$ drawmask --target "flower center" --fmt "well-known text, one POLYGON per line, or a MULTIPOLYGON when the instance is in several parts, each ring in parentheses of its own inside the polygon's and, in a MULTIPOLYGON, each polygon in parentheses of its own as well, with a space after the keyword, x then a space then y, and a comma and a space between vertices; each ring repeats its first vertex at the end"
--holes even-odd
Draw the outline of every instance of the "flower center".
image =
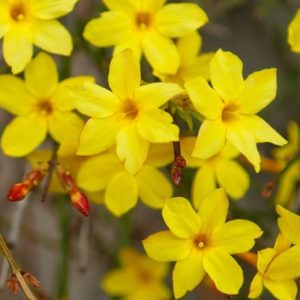
POLYGON ((229 104, 225 106, 222 113, 222 118, 223 122, 231 122, 237 120, 239 115, 238 112, 239 108, 238 105, 234 104, 229 104))
POLYGON ((149 27, 151 24, 152 18, 150 13, 146 12, 140 12, 136 14, 135 20, 136 26, 141 29, 145 29, 149 27))
POLYGON ((11 14, 12 19, 18 22, 18 21, 22 21, 26 18, 27 12, 27 11, 25 3, 21 2, 17 2, 13 4, 10 11, 10 16, 11 14))
POLYGON ((139 111, 137 106, 135 102, 131 100, 127 100, 123 102, 122 105, 121 109, 123 113, 125 118, 133 120, 138 116, 139 111))
POLYGON ((203 234, 199 234, 199 235, 195 237, 194 242, 195 247, 200 250, 203 250, 206 246, 207 248, 208 242, 208 241, 207 237, 203 234))
POLYGON ((140 270, 138 274, 139 278, 141 283, 143 283, 147 285, 148 284, 152 281, 152 274, 149 274, 151 273, 145 270, 140 270))
POLYGON ((50 101, 46 100, 44 100, 40 102, 37 105, 37 109, 41 115, 46 116, 47 116, 51 115, 53 111, 53 107, 50 101))

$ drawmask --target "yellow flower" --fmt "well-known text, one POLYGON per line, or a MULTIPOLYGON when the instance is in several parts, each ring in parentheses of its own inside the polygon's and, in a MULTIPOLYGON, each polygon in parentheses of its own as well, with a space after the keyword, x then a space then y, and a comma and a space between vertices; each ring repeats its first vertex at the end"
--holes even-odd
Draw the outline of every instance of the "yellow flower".
POLYGON ((73 91, 76 100, 75 105, 80 112, 91 117, 87 122, 80 137, 80 143, 77 155, 94 155, 102 152, 106 150, 116 143, 116 150, 119 157, 124 163, 127 170, 132 174, 140 170, 147 156, 149 143, 166 143, 172 141, 178 140, 179 128, 173 124, 171 115, 158 108, 165 103, 171 98, 183 90, 177 85, 169 83, 153 83, 140 86, 140 68, 130 49, 127 49, 115 55, 111 62, 108 80, 112 92, 93 83, 87 83, 81 89, 77 89, 73 91))
POLYGON ((33 51, 33 44, 49 52, 62 55, 70 55, 72 48, 72 40, 70 35, 64 26, 55 19, 65 15, 71 11, 78 0, 8 0, 10 1, 2 0, 0 3, 0 38, 4 37, 3 42, 3 52, 4 58, 7 64, 12 67, 13 74, 22 72, 32 57, 33 51))
POLYGON ((183 297, 187 291, 193 290, 202 280, 206 273, 210 276, 219 291, 230 295, 237 294, 243 282, 243 274, 242 270, 235 260, 231 256, 231 254, 243 253, 252 248, 254 244, 254 239, 260 236, 262 232, 256 224, 246 220, 234 220, 225 223, 228 209, 228 200, 223 189, 217 189, 208 195, 201 204, 198 213, 194 211, 187 199, 179 197, 167 200, 163 209, 162 214, 165 222, 170 230, 156 233, 152 235, 143 241, 144 248, 149 256, 158 261, 177 261, 173 273, 173 285, 175 297, 178 298, 183 297))
POLYGON ((44 53, 40 53, 27 66, 25 72, 25 82, 17 77, 10 75, 0 75, 0 107, 17 116, 8 125, 4 130, 1 141, 1 145, 4 153, 10 156, 18 157, 27 155, 41 144, 46 137, 48 132, 55 141, 59 142, 65 140, 69 140, 73 135, 74 131, 77 132, 77 127, 82 125, 83 121, 72 110, 74 109, 73 102, 66 87, 76 85, 86 81, 93 81, 92 77, 76 77, 68 79, 58 83, 58 78, 57 69, 54 60, 49 56, 44 53))
POLYGON ((130 248, 126 248, 121 250, 119 257, 120 263, 121 264, 120 268, 111 270, 103 279, 100 285, 107 294, 114 297, 119 295, 121 299, 144 300, 165 300, 170 299, 170 292, 166 285, 163 282, 164 277, 166 277, 168 270, 168 265, 164 263, 159 263, 154 261, 143 255, 139 254, 136 250, 130 248))
POLYGON ((286 239, 293 244, 298 245, 300 245, 300 237, 299 233, 300 223, 300 216, 286 209, 279 205, 276 205, 276 210, 280 217, 278 219, 278 226, 281 232, 286 239))
POLYGON ((187 162, 187 167, 199 168, 193 180, 192 191, 192 199, 194 207, 198 209, 204 198, 212 191, 216 189, 218 183, 219 186, 224 188, 227 194, 234 199, 239 199, 243 197, 249 188, 249 177, 246 171, 234 160, 240 153, 231 145, 228 142, 219 153, 210 158, 203 160, 198 159, 191 156, 196 141, 196 137, 186 137, 180 140, 182 153, 187 162))
POLYGON ((291 51, 299 53, 300 51, 300 8, 290 23, 288 27, 288 42, 291 47, 291 51))
POLYGON ((198 55, 202 47, 202 37, 195 31, 184 37, 179 38, 176 44, 180 59, 179 65, 175 73, 162 73, 158 71, 154 70, 154 75, 158 77, 165 82, 173 82, 182 85, 188 80, 200 76, 201 76, 208 80, 210 75, 209 68, 209 64, 214 54, 213 52, 206 53, 198 55))
POLYGON ((110 9, 110 11, 102 13, 99 18, 91 20, 87 25, 84 32, 84 37, 93 44, 100 47, 115 46, 115 53, 127 48, 132 49, 136 57, 140 57, 142 52, 144 53, 146 58, 154 69, 160 72, 167 73, 175 73, 179 65, 179 56, 176 47, 171 39, 181 37, 194 31, 204 25, 208 20, 206 14, 198 5, 190 3, 172 3, 164 6, 165 0, 139 0, 135 1, 125 0, 104 0, 105 5, 110 9))
POLYGON ((153 208, 162 208, 166 198, 172 197, 172 186, 163 173, 156 169, 169 164, 172 159, 172 149, 170 144, 152 145, 149 150, 149 158, 139 172, 134 175, 125 170, 123 164, 113 152, 108 152, 89 158, 82 164, 78 173, 77 180, 79 186, 86 191, 93 193, 103 191, 104 203, 108 210, 118 217, 127 212, 137 204, 138 198, 146 205, 153 208))
POLYGON ((220 151, 227 140, 240 151, 254 166, 257 173, 260 169, 260 156, 255 143, 270 142, 277 145, 282 145, 287 142, 278 133, 256 114, 274 100, 276 93, 276 69, 267 69, 253 73, 244 80, 242 73, 242 63, 238 57, 230 52, 225 52, 220 49, 211 60, 210 69, 211 87, 204 78, 200 77, 188 81, 185 86, 192 101, 197 111, 201 113, 205 118, 200 128, 195 148, 193 152, 193 156, 203 159, 211 157, 220 151))
POLYGON ((295 279, 300 277, 300 246, 295 246, 290 248, 290 243, 281 235, 279 235, 275 243, 274 248, 268 248, 258 251, 258 255, 257 266, 258 272, 253 279, 250 287, 249 298, 251 299, 256 298, 263 292, 263 286, 270 291, 275 298, 281 300, 295 300, 298 288, 295 279))

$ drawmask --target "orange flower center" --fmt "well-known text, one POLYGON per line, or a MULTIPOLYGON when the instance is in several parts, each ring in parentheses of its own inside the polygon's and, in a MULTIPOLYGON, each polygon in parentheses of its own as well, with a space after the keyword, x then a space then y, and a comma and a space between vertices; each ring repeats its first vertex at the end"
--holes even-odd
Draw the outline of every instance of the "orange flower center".
POLYGON ((231 122, 237 120, 239 115, 238 112, 239 108, 238 105, 234 104, 229 104, 225 106, 222 113, 222 118, 223 122, 231 122))
POLYGON ((40 102, 37 105, 37 109, 41 115, 46 116, 47 116, 51 115, 53 111, 53 107, 51 102, 47 100, 44 100, 40 102))
POLYGON ((121 109, 123 113, 125 118, 133 120, 138 116, 139 111, 137 106, 135 102, 131 100, 127 100, 123 102, 122 105, 121 109))
POLYGON ((25 3, 21 2, 17 2, 12 5, 10 12, 10 14, 13 20, 18 21, 16 22, 23 21, 25 18, 26 20, 27 11, 25 3))
POLYGON ((198 249, 203 250, 206 246, 207 248, 208 242, 207 236, 204 235, 204 234, 201 234, 197 235, 194 239, 194 246, 198 249))
POLYGON ((150 13, 146 12, 140 12, 136 14, 135 21, 136 26, 140 29, 144 29, 148 28, 151 24, 152 20, 152 17, 150 13))

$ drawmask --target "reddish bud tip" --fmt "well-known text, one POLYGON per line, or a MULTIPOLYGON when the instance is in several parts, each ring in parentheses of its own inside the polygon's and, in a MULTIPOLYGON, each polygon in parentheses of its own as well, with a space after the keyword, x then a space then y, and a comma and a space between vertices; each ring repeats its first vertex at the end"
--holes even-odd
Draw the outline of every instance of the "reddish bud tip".
POLYGON ((182 179, 182 174, 183 170, 186 166, 186 162, 183 156, 179 155, 177 155, 173 163, 171 174, 173 183, 176 185, 179 185, 182 179))
POLYGON ((88 199, 85 194, 78 189, 79 188, 74 187, 69 193, 73 206, 81 213, 85 216, 89 216, 90 210, 89 203, 88 199))
POLYGON ((273 193, 276 185, 274 181, 272 180, 268 182, 267 183, 263 189, 261 193, 262 198, 267 199, 272 196, 273 193))
POLYGON ((19 283, 15 274, 13 274, 15 273, 11 274, 7 280, 6 285, 7 283, 7 287, 12 294, 16 295, 20 287, 19 283))
POLYGON ((36 277, 32 274, 28 272, 21 272, 22 275, 26 282, 32 286, 32 287, 36 288, 40 288, 40 283, 36 277))
POLYGON ((21 183, 18 183, 13 185, 9 191, 7 195, 8 200, 11 201, 19 201, 24 199, 27 195, 30 189, 30 182, 25 182, 21 183))

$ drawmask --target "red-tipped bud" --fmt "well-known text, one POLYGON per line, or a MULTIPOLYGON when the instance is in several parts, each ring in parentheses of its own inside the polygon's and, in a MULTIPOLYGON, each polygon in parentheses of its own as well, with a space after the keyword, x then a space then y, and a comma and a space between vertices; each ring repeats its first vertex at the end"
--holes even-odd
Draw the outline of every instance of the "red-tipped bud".
POLYGON ((186 166, 186 162, 183 156, 179 155, 177 155, 173 163, 171 174, 172 178, 172 182, 173 181, 175 185, 179 185, 182 179, 182 176, 183 170, 186 166))
POLYGON ((80 212, 84 215, 87 216, 89 216, 90 210, 88 198, 87 199, 86 195, 77 188, 73 188, 69 193, 73 206, 80 212))
POLYGON ((7 280, 6 284, 7 286, 7 287, 12 294, 16 295, 18 293, 20 286, 16 276, 14 273, 12 273, 7 280))
POLYGON ((26 282, 32 286, 32 287, 36 288, 40 288, 40 283, 38 279, 32 274, 28 272, 24 272, 22 271, 21 273, 26 282))
POLYGON ((272 180, 268 182, 267 183, 263 189, 261 193, 262 198, 267 199, 272 196, 273 193, 276 185, 274 181, 272 180))

